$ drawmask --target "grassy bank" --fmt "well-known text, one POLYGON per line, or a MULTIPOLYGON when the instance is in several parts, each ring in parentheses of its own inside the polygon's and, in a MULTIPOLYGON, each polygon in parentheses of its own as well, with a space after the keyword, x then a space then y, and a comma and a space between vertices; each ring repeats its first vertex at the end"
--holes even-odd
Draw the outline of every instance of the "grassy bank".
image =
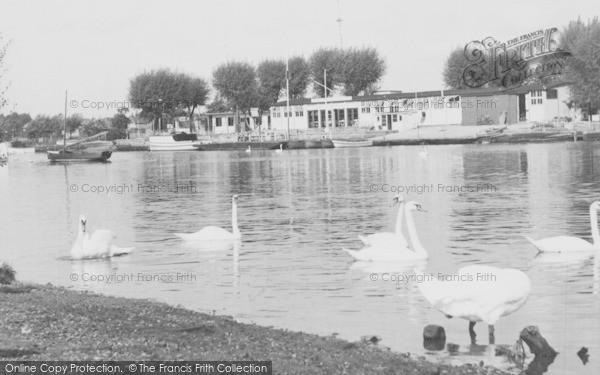
POLYGON ((77 292, 49 285, 17 285, 0 285, 0 359, 47 360, 272 360, 274 373, 281 374, 504 374, 504 372, 486 366, 464 365, 460 367, 433 364, 409 354, 400 354, 362 342, 352 343, 338 339, 238 323, 227 317, 209 315, 150 301, 109 297, 83 292, 77 292))

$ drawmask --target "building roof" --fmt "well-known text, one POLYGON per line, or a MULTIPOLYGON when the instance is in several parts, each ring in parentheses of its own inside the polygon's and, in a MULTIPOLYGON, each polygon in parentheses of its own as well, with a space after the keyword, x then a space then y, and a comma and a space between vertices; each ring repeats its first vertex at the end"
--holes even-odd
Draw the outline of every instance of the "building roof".
MULTIPOLYGON (((403 92, 384 94, 376 94, 370 95, 354 96, 346 100, 335 100, 336 103, 343 102, 390 100, 418 98, 449 96, 461 96, 466 97, 483 96, 506 95, 513 95, 563 86, 570 84, 566 82, 561 82, 554 84, 546 85, 536 84, 520 86, 513 89, 508 89, 501 87, 475 88, 467 89, 456 89, 414 92, 403 92)), ((291 99, 289 105, 292 106, 321 103, 323 102, 321 97, 317 103, 309 98, 299 98, 297 99, 291 99)), ((272 105, 272 107, 280 107, 288 105, 286 101, 281 101, 272 105)))

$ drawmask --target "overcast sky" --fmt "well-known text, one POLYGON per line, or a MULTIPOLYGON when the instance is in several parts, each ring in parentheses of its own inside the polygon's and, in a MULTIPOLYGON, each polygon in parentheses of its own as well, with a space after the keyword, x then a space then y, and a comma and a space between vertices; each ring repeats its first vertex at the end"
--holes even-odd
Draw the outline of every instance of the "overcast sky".
MULTIPOLYGON (((293 54, 302 54, 307 57, 319 46, 340 46, 337 0, 278 0, 110 1, 12 1, 0 0, 0 32, 12 42, 6 60, 8 71, 6 75, 11 84, 7 95, 10 102, 8 109, 20 112, 55 114, 62 113, 64 105, 64 91, 68 89, 70 99, 78 101, 79 107, 69 109, 70 113, 78 112, 87 117, 111 116, 116 110, 102 111, 81 108, 84 100, 91 102, 114 102, 126 100, 130 78, 146 70, 161 67, 196 74, 209 80, 216 65, 229 60, 243 60, 256 63, 265 58, 281 58, 293 54)), ((479 1, 409 1, 397 0, 375 1, 339 0, 344 46, 375 46, 387 61, 388 71, 381 83, 381 88, 406 91, 441 89, 444 62, 450 50, 471 41, 491 36, 503 41, 540 29, 557 26, 561 29, 580 15, 586 20, 600 13, 599 0, 581 0, 559 1, 551 0, 483 2, 479 1)))

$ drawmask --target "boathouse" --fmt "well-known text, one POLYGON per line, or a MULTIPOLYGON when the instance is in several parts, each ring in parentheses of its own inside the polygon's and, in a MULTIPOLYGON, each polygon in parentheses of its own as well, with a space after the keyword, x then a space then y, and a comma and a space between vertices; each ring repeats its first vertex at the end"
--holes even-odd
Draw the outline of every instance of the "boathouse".
POLYGON ((288 129, 293 130, 334 127, 363 127, 402 131, 420 126, 443 125, 459 125, 513 124, 523 121, 547 122, 574 116, 575 112, 570 98, 567 83, 555 85, 530 85, 508 90, 503 88, 485 88, 461 90, 446 90, 404 93, 400 92, 393 92, 362 96, 346 96, 314 99, 304 98, 290 100, 288 109, 286 101, 281 101, 270 107, 271 119, 269 129, 284 131, 288 129))

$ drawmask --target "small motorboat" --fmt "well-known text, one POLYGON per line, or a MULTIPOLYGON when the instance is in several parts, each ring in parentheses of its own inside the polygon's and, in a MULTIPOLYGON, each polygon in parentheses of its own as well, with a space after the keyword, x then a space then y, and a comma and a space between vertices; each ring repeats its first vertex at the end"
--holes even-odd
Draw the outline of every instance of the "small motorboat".
POLYGON ((373 142, 371 141, 348 141, 332 140, 333 143, 335 148, 339 148, 360 147, 368 147, 372 146, 373 142))
POLYGON ((192 134, 180 133, 182 134, 166 135, 150 136, 149 141, 150 151, 187 151, 196 150, 199 144, 196 134, 192 134))

